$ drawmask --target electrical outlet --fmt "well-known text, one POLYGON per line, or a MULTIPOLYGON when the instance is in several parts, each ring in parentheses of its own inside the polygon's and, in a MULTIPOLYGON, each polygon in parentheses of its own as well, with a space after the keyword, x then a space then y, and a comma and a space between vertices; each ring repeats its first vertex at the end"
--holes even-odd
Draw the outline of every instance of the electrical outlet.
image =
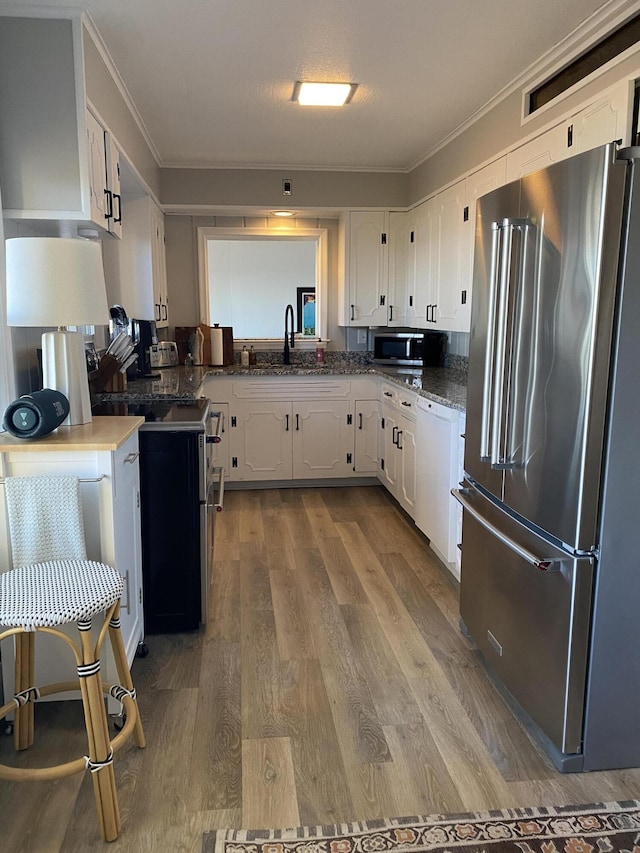
POLYGON ((367 330, 365 329, 358 329, 357 336, 357 343, 360 344, 366 344, 367 342, 367 330))

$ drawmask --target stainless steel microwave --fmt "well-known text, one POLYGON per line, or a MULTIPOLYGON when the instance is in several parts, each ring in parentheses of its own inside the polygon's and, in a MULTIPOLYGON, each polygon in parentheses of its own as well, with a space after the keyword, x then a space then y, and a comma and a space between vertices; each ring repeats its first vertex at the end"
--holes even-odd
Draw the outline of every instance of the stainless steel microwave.
POLYGON ((446 348, 447 335, 443 332, 428 331, 424 333, 387 333, 374 336, 374 363, 403 366, 429 367, 441 366, 446 348))
POLYGON ((392 333, 374 336, 374 359, 375 363, 417 366, 423 366, 423 349, 424 335, 420 333, 392 333))

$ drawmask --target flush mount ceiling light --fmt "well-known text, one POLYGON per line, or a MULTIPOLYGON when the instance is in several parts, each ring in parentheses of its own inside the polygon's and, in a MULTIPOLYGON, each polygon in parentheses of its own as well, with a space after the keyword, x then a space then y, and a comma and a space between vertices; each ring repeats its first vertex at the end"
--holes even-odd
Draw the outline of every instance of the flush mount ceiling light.
POLYGON ((296 213, 295 211, 287 210, 270 210, 271 215, 281 217, 293 217, 296 213))
POLYGON ((351 101, 358 84, 344 83, 305 82, 297 81, 295 85, 292 99, 302 105, 319 106, 341 106, 351 101))

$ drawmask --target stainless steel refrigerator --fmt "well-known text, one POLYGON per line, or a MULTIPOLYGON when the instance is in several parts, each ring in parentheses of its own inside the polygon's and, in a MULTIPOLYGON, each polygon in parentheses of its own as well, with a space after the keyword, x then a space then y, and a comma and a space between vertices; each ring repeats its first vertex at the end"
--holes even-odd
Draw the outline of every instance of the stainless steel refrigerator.
POLYGON ((640 158, 640 148, 619 150, 612 144, 576 156, 492 192, 478 201, 469 363, 464 486, 454 494, 464 506, 460 600, 461 621, 488 664, 530 719, 557 768, 564 772, 640 766, 640 377, 640 158))

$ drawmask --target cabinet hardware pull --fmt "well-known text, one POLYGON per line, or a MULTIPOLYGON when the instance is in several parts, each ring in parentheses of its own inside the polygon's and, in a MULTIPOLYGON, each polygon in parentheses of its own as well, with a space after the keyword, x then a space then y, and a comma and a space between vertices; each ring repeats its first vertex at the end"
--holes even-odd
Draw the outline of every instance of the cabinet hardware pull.
POLYGON ((113 219, 114 223, 118 223, 122 222, 122 209, 121 194, 112 193, 112 198, 118 200, 118 214, 116 217, 114 213, 113 219))
POLYGON ((104 217, 106 219, 112 218, 113 214, 113 202, 112 195, 111 191, 105 188, 103 193, 106 195, 107 207, 104 217))
POLYGON ((411 407, 412 405, 411 403, 403 400, 401 404, 406 407, 411 407))
POLYGON ((394 426, 392 430, 392 442, 394 445, 398 447, 397 440, 398 442, 398 435, 399 431, 397 426, 394 426))
POLYGON ((388 397, 392 397, 394 395, 391 392, 385 391, 384 390, 383 395, 388 397))
POLYGON ((363 428, 363 414, 361 413, 359 413, 359 430, 362 430, 363 428))
POLYGON ((393 321, 393 305, 390 305, 389 308, 389 321, 393 321))
POLYGON ((162 304, 160 309, 164 312, 164 316, 162 317, 162 321, 164 321, 168 320, 168 308, 166 304, 162 304))
POLYGON ((285 417, 286 423, 286 427, 285 431, 289 431, 289 414, 286 414, 285 417))
POLYGON ((296 431, 299 431, 300 427, 299 426, 299 414, 296 414, 296 431))
POLYGON ((154 307, 156 316, 155 319, 156 321, 160 321, 161 319, 160 303, 154 303, 154 307))
POLYGON ((127 455, 124 460, 124 463, 133 463, 139 457, 140 453, 139 451, 135 451, 137 452, 132 452, 127 455))
POLYGON ((130 572, 127 568, 125 576, 126 598, 126 604, 121 602, 121 608, 125 610, 130 614, 131 613, 130 602, 130 572))
POLYGON ((400 444, 400 439, 403 433, 403 430, 398 430, 397 439, 396 445, 399 450, 403 450, 403 445, 400 444))
POLYGON ((356 305, 352 304, 350 306, 351 311, 351 315, 350 318, 352 321, 355 320, 355 306, 356 305))

